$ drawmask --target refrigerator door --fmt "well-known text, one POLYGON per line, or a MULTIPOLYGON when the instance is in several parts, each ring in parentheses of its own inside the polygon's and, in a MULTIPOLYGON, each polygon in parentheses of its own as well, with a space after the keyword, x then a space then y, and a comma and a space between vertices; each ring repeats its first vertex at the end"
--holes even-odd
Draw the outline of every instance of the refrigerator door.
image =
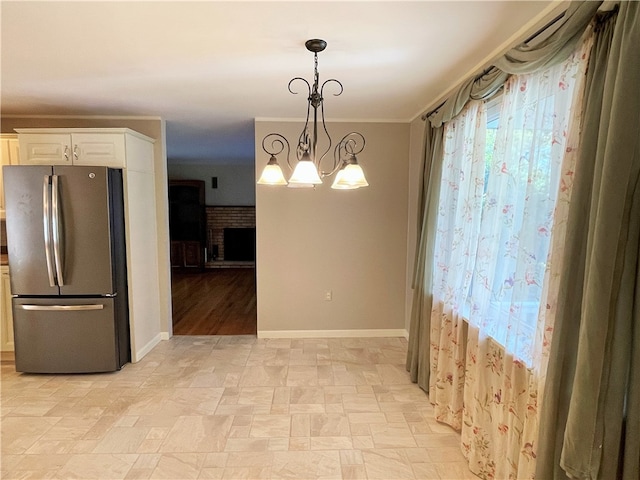
POLYGON ((61 295, 69 296, 86 295, 105 295, 117 293, 112 261, 112 234, 111 230, 110 191, 108 168, 102 167, 65 166, 55 166, 53 171, 52 190, 52 231, 54 250, 54 260, 61 295))
POLYGON ((116 329, 114 318, 114 299, 106 298, 55 299, 13 298, 16 371, 34 373, 81 373, 114 371, 120 368, 116 329))
POLYGON ((50 199, 52 168, 48 166, 5 166, 3 170, 5 193, 7 239, 9 260, 11 267, 11 287, 13 295, 59 295, 59 290, 55 283, 54 272, 52 242, 50 224, 51 206, 50 199))

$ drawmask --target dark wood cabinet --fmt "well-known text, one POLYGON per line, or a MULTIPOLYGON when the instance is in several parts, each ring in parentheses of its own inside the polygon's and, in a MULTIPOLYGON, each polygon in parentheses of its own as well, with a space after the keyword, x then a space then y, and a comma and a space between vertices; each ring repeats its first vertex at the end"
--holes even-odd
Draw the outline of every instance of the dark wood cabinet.
POLYGON ((196 180, 169 180, 169 215, 171 246, 171 266, 177 268, 204 268, 206 237, 206 222, 204 181, 196 180))
POLYGON ((192 241, 171 241, 171 263, 172 267, 181 268, 202 268, 204 261, 204 254, 202 245, 200 242, 192 241))
POLYGON ((183 267, 184 260, 183 259, 183 255, 182 242, 174 241, 170 241, 170 257, 171 267, 179 268, 183 267))

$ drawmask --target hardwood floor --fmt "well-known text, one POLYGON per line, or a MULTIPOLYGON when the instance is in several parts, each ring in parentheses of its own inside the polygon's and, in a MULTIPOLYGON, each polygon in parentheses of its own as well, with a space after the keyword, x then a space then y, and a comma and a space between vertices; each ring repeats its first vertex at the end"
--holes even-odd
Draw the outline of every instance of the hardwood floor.
POLYGON ((257 334, 256 285, 254 268, 231 268, 229 269, 210 269, 200 273, 186 273, 172 272, 173 334, 178 335, 244 335, 257 334))

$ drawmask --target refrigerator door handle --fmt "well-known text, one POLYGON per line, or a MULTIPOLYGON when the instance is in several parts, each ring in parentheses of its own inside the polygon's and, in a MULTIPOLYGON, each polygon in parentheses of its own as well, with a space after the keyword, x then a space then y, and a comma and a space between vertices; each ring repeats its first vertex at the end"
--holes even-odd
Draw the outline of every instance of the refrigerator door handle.
POLYGON ((48 278, 51 288, 56 286, 53 268, 52 254, 51 251, 52 247, 51 242, 51 214, 50 191, 50 175, 45 175, 43 183, 43 218, 44 236, 45 254, 48 278))
POLYGON ((61 234, 61 216, 58 185, 59 185, 59 176, 54 174, 52 177, 52 202, 52 220, 53 242, 53 249, 56 273, 57 283, 60 286, 64 286, 63 271, 63 267, 62 246, 63 238, 61 234))
POLYGON ((24 304, 22 305, 16 305, 16 308, 32 311, 81 311, 96 310, 100 310, 104 309, 104 304, 69 305, 42 305, 24 304))

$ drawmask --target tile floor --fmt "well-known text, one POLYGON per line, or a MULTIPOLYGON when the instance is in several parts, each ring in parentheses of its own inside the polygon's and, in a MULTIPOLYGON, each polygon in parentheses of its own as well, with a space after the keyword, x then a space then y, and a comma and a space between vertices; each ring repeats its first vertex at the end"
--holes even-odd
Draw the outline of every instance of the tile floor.
POLYGON ((459 448, 459 435, 448 427, 435 422, 425 394, 409 380, 405 368, 406 340, 397 338, 299 339, 257 339, 251 336, 177 336, 160 344, 139 363, 126 365, 120 372, 88 375, 42 375, 16 374, 13 364, 1 364, 1 479, 355 479, 476 479, 467 468, 459 448))

